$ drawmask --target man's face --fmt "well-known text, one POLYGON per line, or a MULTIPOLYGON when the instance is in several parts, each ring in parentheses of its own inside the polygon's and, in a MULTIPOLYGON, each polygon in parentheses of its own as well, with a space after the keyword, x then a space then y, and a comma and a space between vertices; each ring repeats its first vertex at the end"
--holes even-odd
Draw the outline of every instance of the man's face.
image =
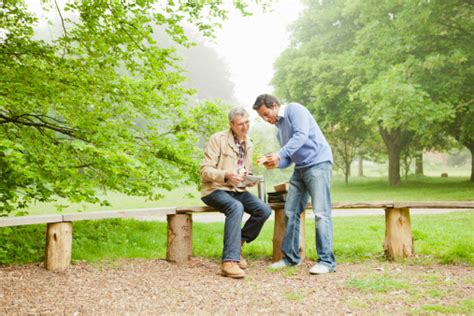
POLYGON ((278 112, 279 106, 275 103, 274 102, 271 108, 269 108, 264 105, 260 106, 260 107, 257 111, 257 112, 262 119, 271 124, 276 124, 276 123, 278 119, 278 112))
POLYGON ((249 120, 248 116, 235 116, 233 120, 230 123, 230 127, 235 135, 241 140, 245 139, 248 133, 249 129, 249 120))

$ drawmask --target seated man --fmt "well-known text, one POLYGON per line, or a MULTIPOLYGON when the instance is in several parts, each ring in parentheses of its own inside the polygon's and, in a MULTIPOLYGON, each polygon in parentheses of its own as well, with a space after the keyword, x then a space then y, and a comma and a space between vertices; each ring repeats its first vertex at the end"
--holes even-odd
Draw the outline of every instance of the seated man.
POLYGON ((231 110, 228 114, 230 129, 215 134, 211 136, 205 150, 205 156, 200 166, 202 202, 224 213, 225 217, 224 242, 221 269, 223 275, 234 278, 242 278, 246 275, 242 269, 246 268, 247 264, 241 253, 241 248, 244 243, 253 241, 259 234, 264 223, 271 213, 270 207, 254 195, 248 192, 241 184, 252 165, 252 145, 247 136, 249 129, 249 116, 245 109, 239 107, 231 110), (243 211, 251 215, 241 230, 241 224, 243 216, 243 211))

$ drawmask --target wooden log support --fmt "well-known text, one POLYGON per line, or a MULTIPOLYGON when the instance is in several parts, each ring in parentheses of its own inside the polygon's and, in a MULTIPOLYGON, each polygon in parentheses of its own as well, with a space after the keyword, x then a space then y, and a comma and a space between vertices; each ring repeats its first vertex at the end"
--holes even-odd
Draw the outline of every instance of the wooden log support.
MULTIPOLYGON (((285 213, 283 208, 279 208, 274 210, 275 212, 275 216, 273 242, 273 256, 272 258, 273 262, 277 262, 283 258, 283 255, 281 251, 281 247, 285 232, 285 213)), ((306 242, 305 235, 305 212, 302 212, 300 219, 300 228, 299 249, 299 253, 302 261, 305 259, 306 242)))
POLYGON ((386 226, 385 234, 384 251, 388 260, 398 260, 413 256, 414 252, 410 215, 409 208, 385 208, 385 228, 386 226))
POLYGON ((45 257, 45 268, 50 271, 61 272, 66 270, 69 266, 71 261, 72 245, 72 222, 62 222, 60 223, 48 223, 47 226, 46 240, 45 257))
POLYGON ((192 254, 192 214, 172 214, 167 216, 168 227, 167 236, 167 254, 166 259, 171 262, 174 262, 178 264, 182 264, 188 261, 192 254))

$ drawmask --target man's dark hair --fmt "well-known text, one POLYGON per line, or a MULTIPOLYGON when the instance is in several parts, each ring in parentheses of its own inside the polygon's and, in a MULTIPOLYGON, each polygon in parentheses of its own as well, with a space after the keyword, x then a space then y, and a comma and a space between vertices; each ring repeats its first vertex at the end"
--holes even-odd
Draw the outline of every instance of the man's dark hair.
POLYGON ((274 103, 278 105, 280 105, 279 101, 273 96, 268 94, 263 94, 259 96, 258 96, 253 106, 254 111, 255 110, 257 110, 263 105, 264 105, 268 108, 272 108, 272 107, 274 103))

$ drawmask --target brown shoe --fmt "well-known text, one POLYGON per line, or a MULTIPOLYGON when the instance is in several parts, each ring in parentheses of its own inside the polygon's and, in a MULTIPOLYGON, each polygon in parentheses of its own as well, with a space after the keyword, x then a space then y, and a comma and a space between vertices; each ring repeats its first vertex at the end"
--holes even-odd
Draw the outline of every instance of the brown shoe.
POLYGON ((240 256, 240 260, 238 264, 241 269, 246 269, 248 266, 247 260, 241 255, 240 256))
POLYGON ((223 276, 234 278, 244 278, 245 274, 245 272, 240 268, 238 263, 236 262, 230 261, 226 261, 221 264, 221 271, 223 276))

